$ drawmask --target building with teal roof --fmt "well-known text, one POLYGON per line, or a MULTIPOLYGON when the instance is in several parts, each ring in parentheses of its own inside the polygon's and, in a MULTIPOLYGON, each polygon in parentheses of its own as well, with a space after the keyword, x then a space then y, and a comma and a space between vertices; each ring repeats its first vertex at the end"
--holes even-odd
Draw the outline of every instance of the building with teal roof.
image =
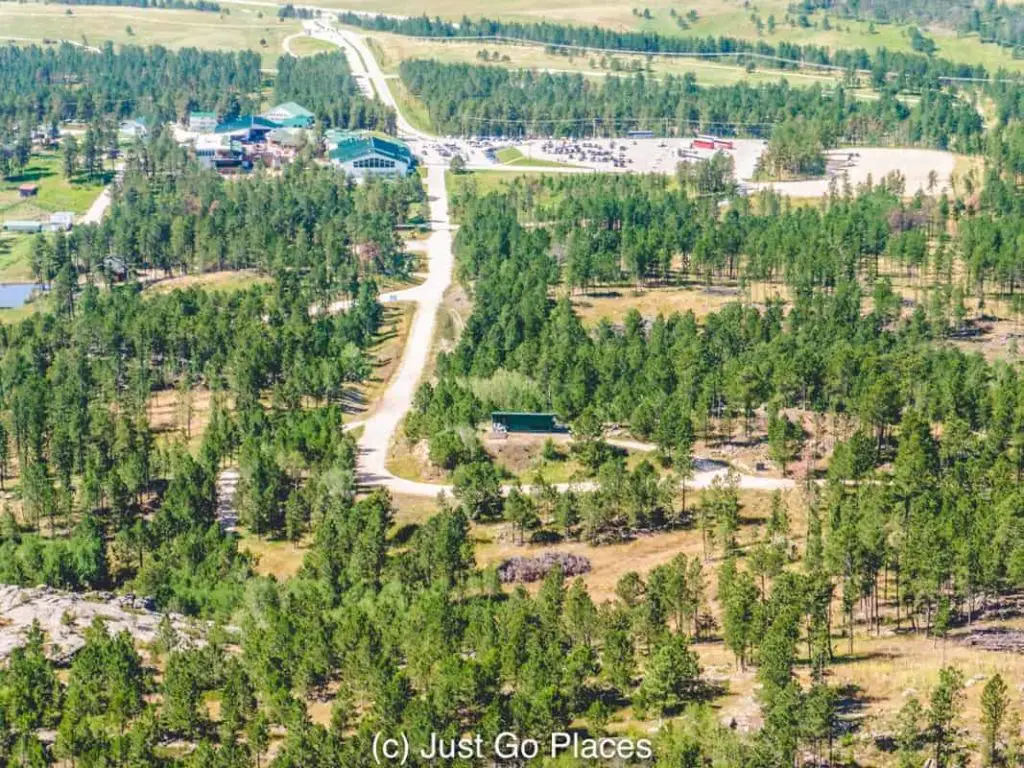
POLYGON ((314 123, 314 114, 304 107, 294 102, 286 102, 277 105, 263 113, 261 117, 273 122, 282 127, 291 128, 308 128, 314 123))
POLYGON ((215 133, 220 134, 226 134, 237 140, 245 142, 253 142, 262 140, 273 130, 280 127, 278 124, 263 117, 248 115, 225 121, 216 126, 215 133))
POLYGON ((330 152, 331 162, 353 178, 362 179, 371 176, 405 176, 415 167, 415 160, 408 146, 399 140, 366 133, 340 137, 335 147, 330 152))

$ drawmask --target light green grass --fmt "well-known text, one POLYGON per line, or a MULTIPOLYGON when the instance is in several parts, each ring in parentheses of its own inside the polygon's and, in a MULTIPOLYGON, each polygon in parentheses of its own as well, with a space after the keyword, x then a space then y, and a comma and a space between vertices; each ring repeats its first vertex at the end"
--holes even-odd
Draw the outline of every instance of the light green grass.
POLYGON ((483 195, 493 192, 499 192, 512 183, 516 178, 531 179, 529 178, 539 179, 544 175, 542 171, 524 171, 520 173, 497 171, 473 171, 461 174, 446 173, 446 182, 450 196, 462 191, 469 186, 474 186, 478 195, 483 195))
MULTIPOLYGON (((894 51, 912 52, 904 27, 875 23, 873 33, 869 22, 848 20, 828 15, 832 29, 825 30, 822 23, 826 14, 820 11, 809 15, 812 27, 791 26, 784 21, 791 0, 759 0, 746 6, 742 0, 704 0, 699 3, 680 4, 671 0, 652 0, 642 3, 623 3, 616 0, 586 0, 582 2, 539 0, 495 0, 483 6, 474 0, 434 0, 428 10, 429 14, 456 20, 465 15, 534 22, 547 22, 653 32, 676 36, 725 36, 755 41, 762 40, 773 45, 783 42, 820 45, 830 48, 863 48, 871 52, 882 46, 894 51), (670 11, 684 14, 691 8, 698 10, 698 21, 685 30, 679 28, 670 11), (776 25, 775 33, 759 32, 751 16, 755 11, 766 25, 769 15, 775 15, 776 25), (650 9, 653 18, 648 20, 633 14, 633 8, 650 9)), ((940 56, 966 63, 982 64, 991 69, 1002 67, 1024 72, 1024 61, 1015 61, 1007 48, 981 42, 976 35, 959 36, 952 30, 929 28, 926 33, 936 40, 940 56)), ((419 15, 424 8, 406 0, 325 0, 323 4, 368 11, 379 11, 404 15, 419 15)))
POLYGON ((387 85, 401 113, 415 129, 427 133, 435 133, 434 127, 425 104, 412 94, 408 90, 400 80, 394 79, 388 81, 387 85))
POLYGON ((31 247, 33 235, 5 233, 0 233, 0 283, 15 282, 29 282, 33 279, 31 271, 31 247))
MULTIPOLYGON (((46 220, 52 212, 67 211, 82 215, 100 193, 111 174, 109 170, 92 180, 79 173, 71 181, 62 176, 62 159, 58 153, 49 152, 33 155, 25 169, 17 175, 0 180, 0 220, 46 220), (35 183, 40 187, 37 196, 21 199, 17 189, 22 183, 35 183)), ((1 233, 0 238, 0 282, 27 282, 32 280, 30 261, 32 234, 1 233)))
POLYGON ((33 154, 28 165, 19 174, 0 181, 0 219, 38 218, 45 212, 71 211, 80 215, 87 210, 100 192, 112 172, 109 170, 92 180, 79 173, 69 181, 62 176, 62 157, 54 151, 40 154, 33 154), (25 183, 34 183, 40 186, 36 196, 25 199, 20 198, 17 187, 25 183))
POLYGON ((496 151, 496 158, 501 164, 509 166, 542 167, 573 168, 580 167, 571 164, 554 161, 532 158, 522 154, 519 149, 512 147, 507 147, 496 151))
POLYGON ((374 32, 368 43, 380 67, 387 74, 397 74, 401 62, 410 59, 434 59, 446 63, 487 64, 515 69, 525 69, 582 74, 593 80, 611 75, 629 76, 638 64, 651 77, 692 74, 699 84, 706 86, 730 85, 739 82, 757 83, 776 82, 784 78, 794 87, 837 84, 838 78, 827 73, 807 71, 800 72, 760 69, 749 71, 743 66, 723 61, 706 61, 682 58, 648 58, 623 55, 609 56, 592 55, 574 56, 549 53, 540 45, 502 45, 490 43, 425 40, 413 37, 374 32), (485 50, 489 58, 485 63, 477 54, 485 50))
POLYGON ((292 53, 297 56, 302 56, 313 55, 317 53, 333 51, 338 50, 337 46, 327 41, 307 36, 301 36, 292 39, 289 44, 289 48, 292 53))
POLYGON ((301 23, 297 20, 279 21, 273 8, 226 6, 220 14, 209 12, 104 6, 75 6, 11 3, 0 3, 0 44, 3 36, 30 38, 35 41, 65 39, 100 46, 105 42, 142 45, 158 44, 174 49, 185 47, 242 50, 249 49, 267 53, 266 66, 272 67, 282 49, 282 41, 287 36, 301 31, 301 23))

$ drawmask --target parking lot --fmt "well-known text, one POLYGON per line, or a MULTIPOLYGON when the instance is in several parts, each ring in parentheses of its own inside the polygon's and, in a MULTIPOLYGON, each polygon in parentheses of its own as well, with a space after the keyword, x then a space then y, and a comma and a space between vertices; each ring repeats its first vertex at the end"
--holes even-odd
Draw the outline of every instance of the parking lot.
POLYGON ((827 193, 833 177, 854 187, 869 181, 877 182, 892 171, 899 171, 905 178, 905 193, 911 195, 918 191, 937 192, 949 187, 956 160, 953 153, 929 149, 864 147, 836 149, 827 152, 827 172, 822 178, 780 182, 758 182, 753 180, 759 159, 767 145, 766 141, 754 139, 729 139, 726 148, 709 149, 694 146, 693 138, 544 139, 517 141, 477 137, 469 139, 447 138, 427 143, 428 156, 447 162, 456 155, 461 155, 472 169, 526 170, 534 160, 539 167, 566 172, 624 172, 674 174, 679 163, 708 159, 718 151, 724 152, 734 160, 736 179, 747 193, 769 187, 792 197, 819 197, 827 193), (508 147, 516 148, 523 157, 512 166, 504 165, 497 159, 498 151, 508 147), (935 170, 939 186, 930 189, 929 176, 935 170))

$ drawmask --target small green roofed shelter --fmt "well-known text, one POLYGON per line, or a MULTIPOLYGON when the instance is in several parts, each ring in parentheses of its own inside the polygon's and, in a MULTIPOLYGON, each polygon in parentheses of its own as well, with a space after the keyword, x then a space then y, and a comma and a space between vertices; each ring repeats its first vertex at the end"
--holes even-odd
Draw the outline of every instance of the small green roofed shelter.
POLYGON ((263 113, 262 117, 273 122, 282 127, 291 128, 303 128, 310 127, 314 121, 314 114, 303 106, 290 101, 275 106, 263 113))
POLYGON ((362 179, 371 176, 404 176, 415 166, 415 160, 408 146, 404 142, 367 133, 342 138, 330 153, 331 161, 352 177, 362 179))
POLYGON ((524 412, 494 411, 491 415, 492 431, 498 432, 535 433, 562 432, 566 429, 558 423, 556 414, 550 413, 524 412))

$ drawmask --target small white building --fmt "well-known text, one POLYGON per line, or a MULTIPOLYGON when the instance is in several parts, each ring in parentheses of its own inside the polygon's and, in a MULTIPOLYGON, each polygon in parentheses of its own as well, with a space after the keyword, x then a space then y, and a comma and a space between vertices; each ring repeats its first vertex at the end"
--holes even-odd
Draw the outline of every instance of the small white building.
POLYGON ((145 138, 149 134, 145 118, 136 118, 134 119, 122 121, 119 125, 119 135, 124 138, 131 140, 145 138))
POLYGON ((72 229, 74 218, 74 212, 58 212, 51 214, 48 227, 51 231, 68 231, 72 229))
POLYGON ((209 168, 222 169, 235 168, 242 165, 244 159, 241 144, 228 134, 220 134, 208 133, 197 136, 193 143, 194 154, 198 162, 203 166, 209 168))

